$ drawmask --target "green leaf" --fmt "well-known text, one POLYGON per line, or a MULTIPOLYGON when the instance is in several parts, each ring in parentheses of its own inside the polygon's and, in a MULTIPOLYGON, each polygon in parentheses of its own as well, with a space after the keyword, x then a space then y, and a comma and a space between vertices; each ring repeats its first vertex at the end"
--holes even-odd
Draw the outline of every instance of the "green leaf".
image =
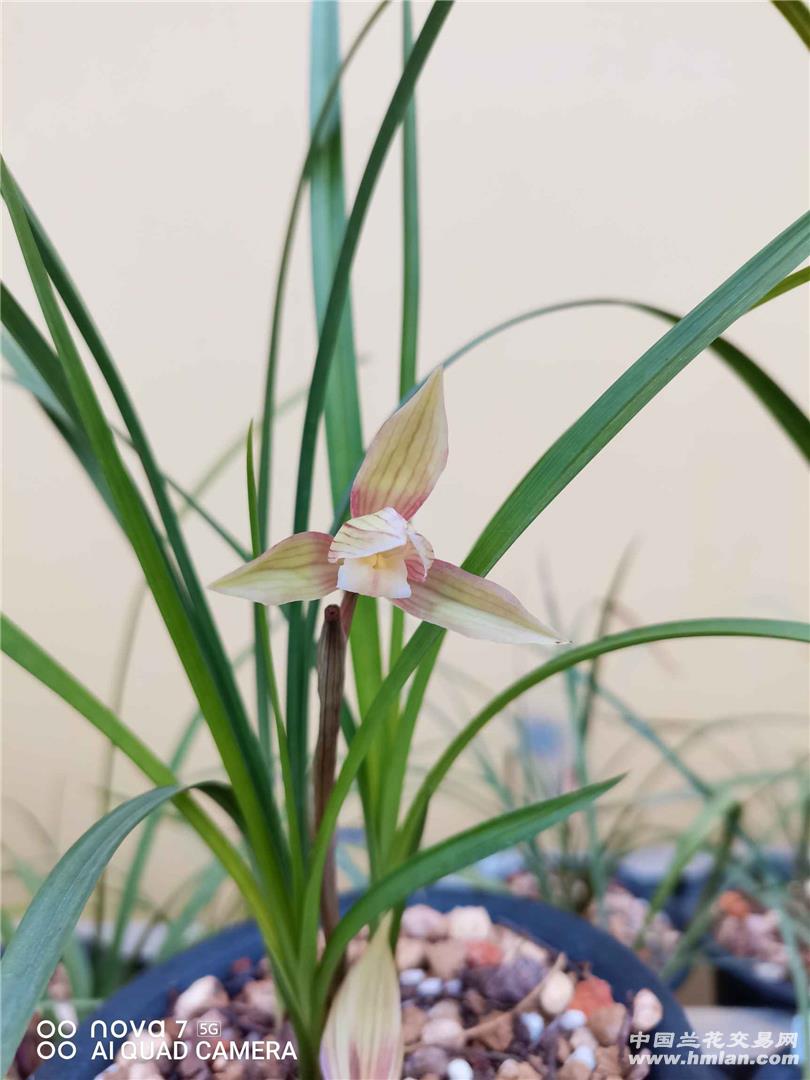
MULTIPOLYGON (((259 795, 257 809, 263 808, 266 825, 264 832, 253 835, 257 858, 265 861, 268 836, 273 849, 270 873, 285 869, 288 855, 270 778, 262 773, 261 764, 252 760, 251 731, 239 690, 184 538, 177 515, 168 495, 164 477, 158 466, 145 431, 113 359, 78 290, 45 230, 13 180, 6 176, 6 186, 17 211, 22 207, 27 217, 30 233, 39 251, 42 263, 26 258, 30 274, 40 276, 43 268, 50 277, 106 382, 126 427, 131 443, 141 462, 188 596, 188 619, 206 657, 211 676, 216 684, 232 729, 250 759, 240 762, 232 757, 238 767, 246 765, 259 795)), ((51 290, 39 288, 38 298, 45 301, 43 312, 63 363, 70 359, 68 346, 73 347, 67 327, 53 307, 51 290)), ((92 399, 92 393, 78 396, 73 388, 78 414, 82 417, 81 398, 92 399)), ((278 898, 283 905, 286 898, 281 892, 278 898)), ((85 381, 84 391, 91 385, 85 381)))
MULTIPOLYGON (((80 713, 121 751, 153 782, 162 786, 177 786, 176 776, 149 748, 100 701, 41 648, 5 615, 0 622, 0 640, 3 652, 80 713)), ((275 910, 271 912, 264 896, 240 854, 210 817, 188 795, 180 793, 175 800, 177 807, 228 871, 253 911, 272 950, 284 962, 284 939, 277 924, 275 910)))
POLYGON ((5 1076, 23 1036, 28 1022, 45 990, 67 942, 101 873, 125 837, 153 810, 183 790, 173 785, 149 791, 119 806, 90 828, 59 861, 38 891, 20 923, 0 963, 0 991, 3 1001, 0 1071, 5 1076))
MULTIPOLYGON (((572 727, 574 742, 574 768, 578 783, 585 784, 589 781, 588 740, 593 705, 599 683, 600 656, 596 656, 592 661, 589 668, 586 684, 581 694, 573 694, 572 727)), ((590 806, 586 812, 588 839, 588 870, 592 893, 596 900, 599 925, 605 923, 604 896, 608 876, 605 869, 603 845, 601 841, 594 807, 590 806)), ((606 594, 600 606, 596 630, 597 639, 602 638, 606 635, 630 562, 632 551, 632 545, 623 552, 610 581, 606 594)))
MULTIPOLYGON (((408 393, 416 382, 420 271, 417 143, 415 98, 412 98, 405 111, 403 122, 403 161, 402 177, 403 199, 403 289, 399 392, 400 400, 408 393)), ((402 0, 403 63, 407 64, 413 45, 411 0, 402 0)))
POLYGON ((57 359, 40 333, 5 286, 0 286, 0 316, 4 325, 3 342, 3 354, 20 381, 30 392, 34 393, 48 418, 63 438, 119 524, 120 517, 101 469, 90 444, 84 433, 76 423, 76 409, 57 359))
MULTIPOLYGON (((273 664, 265 607, 260 604, 252 604, 254 628, 254 669, 256 689, 257 723, 260 742, 272 781, 273 773, 273 754, 270 732, 269 709, 269 689, 275 690, 275 704, 278 705, 278 694, 274 669, 268 671, 267 663, 273 664)), ((262 553, 257 507, 253 450, 253 426, 251 421, 246 441, 246 476, 248 511, 251 539, 251 557, 255 559, 262 553)))
POLYGON ((772 0, 775 7, 793 28, 806 47, 810 48, 810 10, 804 0, 772 0))
POLYGON ((767 293, 758 301, 752 306, 751 311, 790 291, 810 281, 810 267, 807 267, 788 275, 778 284, 767 293))
MULTIPOLYGON (((311 9, 310 112, 314 150, 310 167, 311 248, 315 307, 319 331, 323 324, 335 269, 346 227, 341 105, 339 92, 334 94, 323 131, 318 132, 319 119, 327 101, 331 85, 340 71, 339 26, 339 4, 328 0, 315 0, 311 9)), ((354 476, 356 462, 363 456, 363 441, 350 292, 348 286, 326 390, 325 417, 328 462, 333 503, 336 512, 354 476)), ((361 709, 369 705, 383 679, 377 604, 372 598, 360 598, 354 614, 350 643, 357 694, 361 709)), ((297 744, 306 749, 306 699, 302 690, 302 709, 295 722, 300 731, 297 744)), ((293 655, 312 645, 301 641, 298 633, 290 634, 289 647, 293 655)), ((300 674, 308 679, 308 665, 300 674)), ((305 625, 299 620, 294 626, 304 629, 305 625)))
MULTIPOLYGON (((489 522, 462 566, 468 571, 485 576, 527 527, 640 410, 724 330, 810 253, 810 214, 805 214, 765 247, 674 326, 611 385, 537 461, 489 522)), ((429 672, 434 664, 445 632, 424 622, 415 632, 385 680, 352 745, 342 768, 348 777, 355 774, 405 682, 419 664, 424 662, 429 672)), ((339 775, 332 795, 336 805, 343 796, 344 786, 339 775)), ((411 715, 418 715, 421 698, 414 699, 411 715)), ((320 837, 313 865, 322 858, 320 837)), ((414 685, 427 686, 427 678, 415 681, 414 685)), ((332 816, 327 806, 324 822, 332 816)))
POLYGON ((663 908, 677 887, 686 866, 703 847, 720 821, 735 820, 740 804, 729 789, 721 789, 704 805, 696 820, 680 833, 673 855, 660 882, 650 900, 642 928, 635 939, 634 948, 639 949, 643 946, 645 932, 655 917, 663 908))
POLYGON ((136 488, 118 453, 115 441, 55 297, 21 193, 3 161, 2 166, 2 190, 26 265, 85 433, 102 468, 126 533, 138 558, 172 640, 209 725, 231 783, 241 803, 254 853, 263 873, 265 887, 274 899, 274 915, 289 926, 293 920, 289 899, 282 886, 285 863, 284 840, 269 779, 256 751, 257 743, 244 714, 215 673, 219 668, 209 648, 211 640, 203 635, 181 591, 155 529, 136 488))
POLYGON ((214 861, 201 872, 191 895, 179 913, 169 921, 165 937, 155 959, 158 963, 184 948, 188 942, 188 934, 199 916, 212 901, 221 887, 227 879, 227 873, 218 861, 214 861))
MULTIPOLYGON (((402 314, 399 389, 400 401, 410 394, 416 384, 420 275, 418 177, 415 97, 407 107, 403 123, 402 188, 403 261, 402 314)), ((379 847, 385 852, 392 840, 404 777, 404 762, 394 753, 394 762, 399 766, 392 775, 388 767, 391 751, 403 737, 399 714, 399 697, 392 704, 386 739, 378 739, 376 754, 373 748, 369 760, 376 760, 377 773, 385 772, 385 784, 378 784, 379 807, 378 812, 379 847)), ((393 666, 402 651, 404 640, 404 613, 397 607, 392 608, 388 668, 393 666)), ((407 63, 413 46, 411 1, 403 0, 402 11, 403 64, 407 63)), ((361 715, 367 713, 371 701, 361 704, 361 715)))
MULTIPOLYGON (((93 977, 87 949, 75 933, 70 933, 63 945, 61 961, 64 965, 70 985, 71 999, 85 999, 93 996, 93 977)), ((35 895, 45 879, 31 865, 17 855, 13 855, 11 859, 6 858, 6 868, 23 886, 31 897, 35 895)), ((6 946, 13 936, 13 932, 3 939, 6 946)))
MULTIPOLYGON (((810 628, 807 624, 780 620, 719 618, 680 621, 649 625, 610 635, 589 643, 567 649, 512 684, 495 697, 457 734, 432 767, 417 791, 398 835, 397 854, 401 859, 412 849, 431 799, 454 762, 486 724, 526 691, 556 674, 583 662, 608 653, 657 641, 701 637, 739 636, 787 640, 810 643, 810 628)), ((665 753, 669 749, 656 734, 656 744, 665 753)), ((701 781, 690 773, 690 782, 701 781)), ((709 793, 708 786, 700 784, 704 793, 709 793)), ((677 759, 679 767, 684 764, 677 759)))
MULTIPOLYGON (((269 533, 269 520, 275 387, 284 296, 295 229, 306 184, 314 162, 320 151, 320 145, 334 119, 333 107, 337 103, 341 78, 368 33, 389 1, 384 0, 374 10, 362 27, 343 61, 335 72, 324 94, 319 114, 313 124, 309 146, 297 183, 288 220, 276 284, 266 376, 257 502, 262 545, 266 546, 269 533)), ((298 829, 302 837, 308 836, 307 801, 303 794, 306 783, 308 745, 308 708, 309 676, 313 646, 313 631, 318 604, 310 605, 310 614, 305 620, 300 604, 291 604, 288 613, 289 621, 287 679, 287 721, 291 763, 297 794, 298 829)), ((323 13, 313 11, 313 31, 316 16, 320 26, 323 13)), ((341 322, 342 345, 347 343, 341 322)), ((335 3, 322 6, 336 8, 335 3)))
MULTIPOLYGON (((794 443, 805 458, 810 460, 810 420, 780 386, 749 356, 725 338, 719 337, 708 346, 746 384, 794 443)), ((674 325, 681 321, 679 316, 664 309, 638 301, 619 298, 598 297, 579 300, 562 302, 529 310, 504 321, 478 335, 444 360, 443 367, 449 367, 477 346, 510 328, 546 315, 583 308, 609 306, 624 307, 660 318, 674 325)), ((786 279, 759 302, 764 302, 796 286, 786 284, 791 279, 786 279)), ((790 275, 795 278, 801 275, 790 275)))
MULTIPOLYGON (((58 359, 32 322, 4 285, 1 311, 3 324, 2 352, 17 376, 19 383, 32 394, 63 436, 120 523, 98 463, 82 431, 79 420, 71 415, 56 396, 55 390, 60 384, 62 374, 58 359)), ((189 492, 164 471, 162 475, 166 485, 178 494, 185 504, 177 514, 181 519, 186 509, 193 509, 244 562, 250 558, 250 552, 217 520, 198 501, 199 491, 189 492)), ((231 444, 219 460, 213 463, 211 471, 215 476, 228 463, 233 452, 231 444)), ((113 428, 116 438, 131 447, 131 439, 124 433, 113 428)), ((297 400, 300 395, 291 395, 279 408, 279 413, 297 400)), ((71 398, 69 404, 75 414, 71 398)))
POLYGON ((275 286, 269 346, 265 377, 261 431, 261 444, 257 498, 262 548, 268 546, 273 430, 276 415, 275 400, 275 389, 284 300, 289 266, 297 221, 310 169, 322 136, 327 130, 333 104, 337 97, 341 79, 369 32, 388 4, 389 0, 383 0, 374 9, 359 31, 324 96, 323 106, 313 129, 306 155, 298 176, 289 214, 275 286))
POLYGON ((8 379, 29 392, 47 412, 59 418, 63 424, 71 424, 71 418, 46 382, 32 363, 27 354, 4 326, 2 330, 2 335, 0 348, 13 373, 13 380, 10 375, 8 379))
POLYGON ((737 804, 732 804, 725 818, 722 835, 715 851, 712 867, 701 890, 694 913, 679 939, 676 949, 663 968, 662 977, 668 978, 688 964, 695 949, 708 930, 714 917, 714 906, 717 895, 727 880, 727 868, 739 830, 741 807, 737 804))
MULTIPOLYGON (((99 978, 101 992, 108 993, 118 985, 123 967, 122 946, 126 930, 139 898, 142 879, 156 836, 158 827, 163 817, 163 811, 159 810, 150 816, 142 831, 123 884, 117 907, 112 937, 101 966, 99 978)), ((167 766, 174 775, 178 774, 192 745, 193 741, 203 722, 202 714, 197 710, 185 726, 167 766)))
MULTIPOLYGON (((350 272, 371 198, 395 133, 403 117, 424 64, 452 5, 445 0, 436 0, 414 45, 374 141, 343 236, 324 313, 303 425, 296 492, 294 532, 307 531, 310 512, 315 451, 320 419, 324 406, 328 379, 348 293, 350 272)), ((308 630, 303 638, 300 607, 295 605, 291 616, 290 647, 288 654, 288 712, 291 736, 296 735, 298 755, 294 754, 294 762, 303 756, 306 709, 306 679, 308 674, 311 637, 308 630)))
POLYGON ((810 214, 805 214, 764 248, 673 327, 635 362, 552 446, 531 469, 494 516, 464 563, 465 570, 485 575, 528 526, 621 429, 706 347, 790 270, 810 254, 810 214))
MULTIPOLYGON (((317 133, 318 121, 332 82, 340 68, 339 27, 339 5, 331 0, 315 0, 311 8, 310 88, 310 120, 313 139, 318 135, 310 165, 311 254, 315 308, 318 327, 323 325, 334 271, 346 228, 341 109, 340 93, 335 94, 323 132, 317 133)), ((325 409, 328 461, 333 501, 336 507, 353 478, 355 463, 364 452, 357 378, 357 365, 352 322, 350 290, 347 282, 344 306, 338 329, 333 359, 327 382, 325 409)))
POLYGON ((294 531, 305 531, 309 523, 315 450, 320 418, 324 407, 326 388, 349 288, 349 276, 371 198, 395 133, 403 117, 418 78, 452 5, 445 0, 437 0, 432 6, 395 90, 372 147, 345 230, 322 323, 303 427, 296 495, 294 531))
POLYGON ((324 1001, 337 967, 348 943, 362 927, 401 902, 414 891, 495 852, 524 841, 581 809, 613 787, 619 781, 619 777, 507 813, 485 822, 425 849, 382 877, 358 900, 341 920, 327 944, 317 975, 317 991, 320 1003, 324 1001))

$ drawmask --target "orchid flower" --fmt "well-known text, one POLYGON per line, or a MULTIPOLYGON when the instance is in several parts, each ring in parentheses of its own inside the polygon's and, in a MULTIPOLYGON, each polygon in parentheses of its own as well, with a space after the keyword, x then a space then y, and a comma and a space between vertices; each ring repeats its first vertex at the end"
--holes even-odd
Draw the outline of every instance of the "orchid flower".
POLYGON ((412 520, 434 488, 446 464, 448 453, 447 419, 444 405, 442 369, 436 370, 421 388, 383 424, 370 446, 354 481, 350 501, 351 518, 334 535, 310 531, 289 536, 249 563, 213 583, 212 589, 269 605, 322 598, 336 589, 367 596, 385 598, 415 617, 470 637, 508 643, 561 643, 556 633, 531 615, 512 593, 496 584, 435 557, 431 543, 413 528, 412 520))
POLYGON ((321 1042, 320 1060, 323 1080, 399 1080, 404 1056, 399 981, 388 939, 391 919, 390 913, 382 922, 360 958, 349 970, 336 995, 327 1018, 321 1042))

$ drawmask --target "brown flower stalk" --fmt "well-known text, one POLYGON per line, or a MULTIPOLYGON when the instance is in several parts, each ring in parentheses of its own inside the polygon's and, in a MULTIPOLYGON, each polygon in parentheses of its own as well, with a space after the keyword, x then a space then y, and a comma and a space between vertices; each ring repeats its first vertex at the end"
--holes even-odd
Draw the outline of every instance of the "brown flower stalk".
MULTIPOLYGON (((344 687, 347 631, 351 616, 343 617, 339 605, 328 605, 324 612, 324 620, 318 647, 317 666, 318 691, 320 700, 320 715, 319 730, 313 765, 314 827, 316 831, 320 827, 326 805, 334 784, 338 740, 340 727, 340 714, 344 687)), ((321 899, 323 929, 327 939, 336 926, 339 916, 334 845, 333 840, 324 869, 321 899)))

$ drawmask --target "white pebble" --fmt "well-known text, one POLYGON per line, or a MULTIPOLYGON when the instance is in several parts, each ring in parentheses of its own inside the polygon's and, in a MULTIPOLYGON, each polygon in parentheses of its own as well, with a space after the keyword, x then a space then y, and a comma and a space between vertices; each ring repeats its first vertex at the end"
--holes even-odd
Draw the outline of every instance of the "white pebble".
POLYGON ((474 1080, 474 1073, 472 1068, 468 1062, 461 1058, 457 1058, 450 1061, 447 1067, 446 1074, 447 1080, 474 1080))
POLYGON ((464 1044, 463 1027, 458 1020, 440 1017, 435 1019, 430 1019, 423 1028, 420 1037, 423 1044, 431 1046, 441 1046, 447 1049, 460 1049, 464 1044))
POLYGON ((210 975, 199 978, 177 997, 174 1007, 174 1017, 179 1020, 188 1021, 200 1015, 212 1007, 219 1007, 227 1004, 228 998, 220 981, 215 977, 210 975))
POLYGON ((440 995, 443 987, 443 983, 441 979, 437 977, 431 977, 427 978, 423 978, 419 983, 417 987, 417 992, 419 996, 427 998, 432 997, 436 997, 440 995))
POLYGON ((532 1011, 521 1014, 521 1022, 530 1045, 533 1045, 538 1042, 543 1032, 545 1024, 541 1015, 537 1012, 532 1011))
POLYGON ((457 978, 447 980, 444 984, 444 993, 449 996, 454 997, 460 996, 462 991, 462 984, 461 980, 457 978))
POLYGON ((779 982, 786 979, 786 972, 782 965, 774 962, 766 961, 762 961, 753 965, 753 969, 757 977, 767 982, 779 982))
POLYGON ((463 941, 484 940, 488 938, 492 930, 492 921, 486 909, 482 907, 469 906, 455 907, 447 916, 449 936, 463 941))
POLYGON ((402 933, 407 936, 420 939, 442 938, 447 935, 447 916, 424 904, 417 904, 406 908, 402 915, 401 924, 402 933))
POLYGON ((596 1065, 596 1056, 594 1051, 590 1046, 584 1045, 580 1045, 573 1052, 569 1059, 579 1061, 586 1065, 591 1070, 595 1069, 596 1065))
POLYGON ((400 985, 407 987, 411 987, 416 986, 424 980, 425 976, 424 970, 419 968, 410 968, 402 971, 399 976, 400 985))
POLYGON ((585 1013, 577 1009, 568 1009, 560 1016, 559 1021, 561 1027, 566 1031, 571 1032, 585 1025, 587 1019, 585 1013))

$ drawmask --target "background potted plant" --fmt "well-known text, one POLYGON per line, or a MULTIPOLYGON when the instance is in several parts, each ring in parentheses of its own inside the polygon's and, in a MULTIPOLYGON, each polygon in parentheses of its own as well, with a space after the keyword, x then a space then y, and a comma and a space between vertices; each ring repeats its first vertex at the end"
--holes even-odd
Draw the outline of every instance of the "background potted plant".
MULTIPOLYGON (((569 789, 585 763, 592 769, 600 757, 593 724, 612 751, 601 767, 608 771, 635 752, 636 770, 612 796, 515 850, 495 855, 464 876, 487 887, 505 887, 517 895, 532 896, 587 917, 639 951, 645 962, 680 985, 692 960, 701 955, 696 927, 705 925, 734 872, 734 858, 745 860, 746 847, 729 849, 724 839, 742 814, 748 822, 764 801, 775 801, 777 835, 785 834, 791 857, 772 855, 769 888, 782 876, 796 895, 802 878, 802 831, 806 818, 799 798, 794 806, 786 805, 778 792, 788 784, 803 792, 804 762, 787 764, 780 746, 773 749, 771 766, 747 775, 719 763, 716 777, 700 777, 700 786, 684 782, 688 776, 699 777, 692 762, 702 743, 709 741, 720 747, 732 736, 744 739, 755 718, 744 716, 694 722, 645 718, 605 681, 604 668, 598 657, 586 671, 568 670, 555 695, 520 703, 494 737, 471 746, 472 775, 455 775, 452 793, 467 805, 480 804, 482 786, 489 793, 488 812, 506 811, 569 789), (644 742, 652 752, 652 762, 642 764, 637 753, 644 742), (661 782, 663 772, 673 777, 675 786, 661 782), (674 809, 682 824, 667 824, 674 809), (688 928, 687 940, 680 942, 681 930, 688 928)), ((629 626, 638 619, 621 604, 620 587, 630 563, 626 556, 619 565, 607 594, 597 606, 595 637, 603 636, 614 618, 629 626)), ((471 680, 459 684, 457 671, 445 668, 444 675, 456 689, 457 712, 466 712, 471 698, 480 704, 488 692, 471 680)), ((567 637, 582 638, 586 613, 567 623, 551 595, 547 606, 567 637)), ((724 1004, 742 1003, 743 995, 725 987, 720 997, 724 1004)), ((761 943, 765 952, 785 952, 773 942, 775 924, 761 943)), ((725 931, 743 949, 739 927, 728 925, 725 931)), ((757 837, 757 848, 767 852, 772 832, 757 837)), ((662 677, 674 675, 664 654, 659 658, 662 677)), ((727 902, 739 910, 747 904, 729 892, 727 902)), ((439 712, 436 717, 452 732, 453 719, 439 712)), ((756 901, 750 901, 754 926, 759 926, 756 901)), ((762 877, 748 865, 748 878, 762 877)), ((780 980, 788 980, 786 961, 780 980)), ((796 912, 796 900, 786 906, 796 912)))

